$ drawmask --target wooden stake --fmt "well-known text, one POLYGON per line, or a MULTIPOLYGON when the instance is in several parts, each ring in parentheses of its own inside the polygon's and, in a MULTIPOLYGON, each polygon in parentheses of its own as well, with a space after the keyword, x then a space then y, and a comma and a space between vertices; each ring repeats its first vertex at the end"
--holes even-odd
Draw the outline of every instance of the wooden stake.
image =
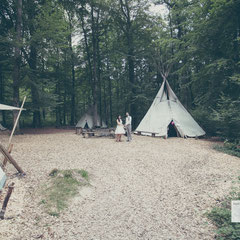
POLYGON ((0 213, 0 219, 4 219, 4 216, 6 211, 7 205, 11 195, 14 188, 14 183, 11 183, 8 187, 8 191, 3 203, 2 209, 0 213))
MULTIPOLYGON (((5 157, 3 162, 2 166, 4 169, 7 163, 7 159, 8 161, 7 157, 5 157)), ((8 153, 10 154, 12 150, 13 146, 13 144, 10 144, 9 148, 8 149, 8 153)))
POLYGON ((0 150, 4 156, 12 165, 13 163, 13 165, 17 170, 20 174, 25 175, 24 171, 21 169, 17 163, 12 157, 6 149, 0 144, 0 150))

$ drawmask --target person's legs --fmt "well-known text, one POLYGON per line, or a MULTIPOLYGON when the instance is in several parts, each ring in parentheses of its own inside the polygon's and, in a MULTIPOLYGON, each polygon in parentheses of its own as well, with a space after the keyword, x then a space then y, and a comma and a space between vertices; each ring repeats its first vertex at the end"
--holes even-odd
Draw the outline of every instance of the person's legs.
POLYGON ((126 128, 127 137, 127 141, 129 141, 129 125, 127 125, 126 128))
POLYGON ((126 127, 127 135, 127 141, 131 141, 132 140, 131 133, 131 125, 127 125, 126 127))
POLYGON ((132 134, 131 136, 132 127, 133 126, 129 125, 129 138, 131 142, 132 138, 132 134))
POLYGON ((119 142, 121 142, 121 138, 122 134, 119 134, 119 142))

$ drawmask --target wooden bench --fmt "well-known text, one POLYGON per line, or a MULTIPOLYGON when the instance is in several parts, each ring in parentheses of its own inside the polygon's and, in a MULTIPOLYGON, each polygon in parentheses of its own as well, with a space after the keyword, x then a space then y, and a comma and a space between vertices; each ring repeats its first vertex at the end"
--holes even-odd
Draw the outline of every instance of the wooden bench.
MULTIPOLYGON (((150 135, 153 137, 155 137, 157 133, 155 133, 144 131, 144 133, 152 134, 150 135)), ((141 131, 137 131, 136 135, 141 135, 143 133, 141 131)))
POLYGON ((95 136, 95 132, 91 132, 85 131, 87 132, 82 132, 82 134, 83 138, 95 136))
POLYGON ((88 129, 76 128, 76 134, 80 135, 80 134, 84 137, 82 138, 94 137, 92 136, 97 137, 106 137, 115 138, 115 129, 113 128, 108 128, 110 129, 104 128, 106 129, 97 128, 93 130, 92 129, 88 129))

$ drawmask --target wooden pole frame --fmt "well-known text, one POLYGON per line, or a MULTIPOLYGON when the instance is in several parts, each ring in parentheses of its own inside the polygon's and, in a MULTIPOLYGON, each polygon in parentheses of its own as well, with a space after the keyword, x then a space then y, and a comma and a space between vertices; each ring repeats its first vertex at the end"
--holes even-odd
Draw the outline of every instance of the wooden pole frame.
POLYGON ((15 131, 17 124, 19 120, 19 118, 23 109, 24 104, 26 99, 26 95, 24 98, 20 109, 16 120, 14 124, 14 126, 11 133, 8 144, 8 149, 10 147, 13 135, 15 131))
POLYGON ((20 174, 24 176, 25 174, 25 173, 17 163, 12 157, 7 150, 8 149, 5 149, 0 143, 0 152, 2 152, 2 153, 7 160, 15 167, 20 174))
POLYGON ((3 204, 0 214, 0 219, 3 220, 4 218, 4 217, 6 210, 8 202, 11 196, 12 192, 14 188, 14 183, 11 183, 8 187, 8 191, 3 203, 3 204))
MULTIPOLYGON (((3 162, 2 166, 4 169, 7 163, 8 159, 9 158, 5 157, 3 162)), ((12 150, 13 146, 13 144, 10 144, 8 148, 8 153, 10 154, 12 150)))
POLYGON ((8 144, 8 151, 5 150, 3 146, 0 145, 0 150, 3 154, 4 156, 4 160, 2 166, 4 169, 8 161, 14 165, 14 166, 18 171, 20 173, 24 175, 25 174, 21 168, 20 168, 16 162, 11 156, 10 154, 12 150, 13 146, 13 144, 11 144, 12 138, 16 128, 18 122, 26 99, 26 95, 24 98, 20 109, 16 120, 14 124, 14 126, 11 133, 8 144))

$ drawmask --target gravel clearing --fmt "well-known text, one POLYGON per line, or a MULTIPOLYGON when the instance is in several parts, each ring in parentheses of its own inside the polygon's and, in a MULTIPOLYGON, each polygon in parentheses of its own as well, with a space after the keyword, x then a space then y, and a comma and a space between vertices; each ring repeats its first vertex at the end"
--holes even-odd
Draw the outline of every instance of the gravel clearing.
MULTIPOLYGON (((116 143, 113 139, 105 138, 83 138, 72 131, 67 130, 52 134, 28 134, 15 136, 13 140, 14 146, 12 155, 27 174, 26 178, 19 179, 11 174, 16 172, 14 168, 8 164, 7 169, 8 173, 12 178, 8 178, 8 183, 15 181, 15 189, 9 203, 4 222, 0 220, 0 240, 56 239, 73 240, 148 240, 172 239, 197 240, 214 239, 214 226, 204 217, 204 213, 218 203, 216 202, 229 192, 239 174, 240 159, 216 151, 211 148, 213 143, 202 140, 174 138, 164 139, 139 136, 135 136, 132 142, 126 142, 116 143), (71 200, 69 208, 62 212, 60 217, 53 217, 45 213, 43 208, 39 203, 41 199, 40 191, 50 172, 53 168, 64 169, 86 169, 89 173, 90 185, 80 188, 78 196, 71 200)), ((0 136, 0 142, 6 146, 9 136, 0 136)))

